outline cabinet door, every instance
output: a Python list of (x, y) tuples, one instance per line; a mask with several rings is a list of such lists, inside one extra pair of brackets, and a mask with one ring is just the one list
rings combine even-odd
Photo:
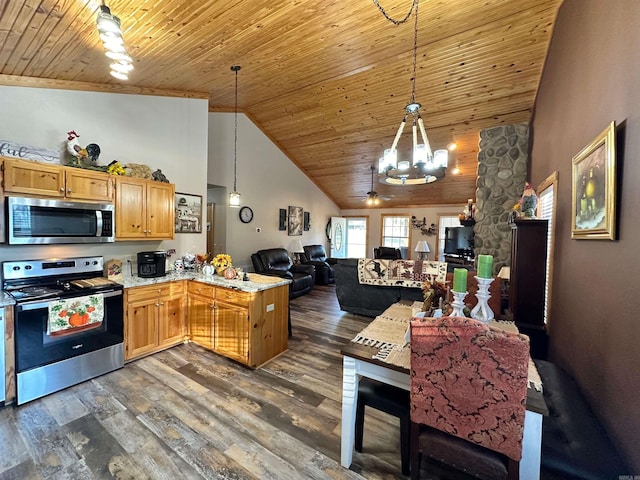
[(214, 324), (214, 351), (221, 354), (239, 361), (248, 365), (249, 359), (249, 354), (248, 350), (249, 340), (249, 320), (248, 309), (246, 308), (220, 302), (216, 302), (216, 316)]
[(518, 326), (543, 328), (544, 324), (545, 284), (546, 280), (547, 240), (548, 221), (541, 219), (533, 219), (529, 220), (517, 220), (512, 224), (511, 265), (509, 292), (510, 308), (513, 314), (514, 320)]
[(188, 311), (189, 319), (189, 333), (192, 341), (208, 349), (213, 349), (212, 333), (214, 310), (214, 300), (204, 297), (190, 295), (188, 299), (189, 307)]
[(138, 356), (153, 352), (157, 348), (158, 342), (158, 333), (157, 324), (158, 312), (157, 299), (153, 300), (144, 300), (137, 302), (131, 302), (127, 304), (126, 311), (126, 323), (125, 360), (129, 360)]
[(4, 159), (4, 187), (5, 193), (15, 193), (46, 196), (53, 197), (64, 197), (64, 170), (59, 166), (45, 164), (38, 162), (32, 162), (21, 160)]
[(175, 197), (173, 184), (154, 182), (148, 182), (147, 187), (147, 238), (162, 239), (173, 239), (175, 228), (174, 223), (175, 211), (174, 207)]
[(113, 202), (113, 195), (112, 178), (109, 174), (73, 168), (65, 168), (65, 181), (66, 193), (66, 197), (71, 199)]
[(161, 299), (159, 309), (159, 338), (158, 342), (160, 347), (164, 347), (182, 342), (185, 337), (185, 296), (171, 298)]
[(146, 182), (133, 179), (128, 179), (117, 176), (116, 181), (115, 222), (115, 233), (116, 239), (142, 239), (146, 238)]

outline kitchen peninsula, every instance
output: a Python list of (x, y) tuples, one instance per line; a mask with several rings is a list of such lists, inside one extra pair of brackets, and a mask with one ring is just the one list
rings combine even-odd
[(125, 277), (122, 282), (125, 288), (124, 306), (125, 310), (124, 326), (125, 360), (129, 361), (167, 348), (189, 340), (215, 352), (253, 368), (258, 367), (286, 350), (288, 337), (287, 325), (288, 315), (288, 280), (249, 273), (249, 281), (229, 280), (217, 275), (209, 276), (192, 273), (171, 273), (167, 276), (155, 278)]

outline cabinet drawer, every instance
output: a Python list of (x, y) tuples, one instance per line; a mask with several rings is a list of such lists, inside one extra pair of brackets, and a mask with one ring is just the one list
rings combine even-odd
[(169, 283), (171, 297), (185, 295), (186, 291), (186, 284), (187, 282), (183, 280), (179, 281), (173, 281)]
[(169, 282), (163, 284), (157, 284), (152, 286), (134, 287), (127, 289), (127, 298), (129, 302), (142, 300), (147, 299), (158, 299), (156, 298), (167, 296), (171, 289)]
[(214, 298), (215, 286), (205, 284), (200, 282), (194, 281), (188, 281), (188, 293), (190, 294), (203, 296), (208, 297), (212, 299)]
[(248, 307), (252, 297), (251, 293), (244, 292), (218, 287), (216, 290), (216, 300), (221, 302), (234, 304), (239, 306)]

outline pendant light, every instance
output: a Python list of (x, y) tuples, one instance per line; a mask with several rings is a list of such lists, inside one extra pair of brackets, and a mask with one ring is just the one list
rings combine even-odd
[(112, 76), (121, 80), (127, 80), (129, 73), (133, 68), (133, 62), (126, 50), (122, 36), (121, 23), (119, 18), (111, 13), (111, 11), (102, 0), (98, 13), (96, 21), (99, 35), (105, 49), (105, 55), (113, 61), (110, 66)]
[(230, 67), (235, 74), (235, 96), (234, 119), (234, 174), (233, 191), (229, 195), (229, 207), (239, 207), (241, 203), (241, 194), (237, 190), (237, 139), (238, 121), (237, 123), (238, 109), (237, 105), (238, 101), (238, 72), (242, 67), (238, 65), (235, 65)]

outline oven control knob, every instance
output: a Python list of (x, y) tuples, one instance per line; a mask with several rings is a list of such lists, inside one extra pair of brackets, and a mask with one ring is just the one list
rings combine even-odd
[(26, 265), (25, 268), (25, 270), (31, 270), (32, 268), (32, 266), (30, 265)]
[(90, 265), (90, 262), (89, 261), (85, 261), (84, 263), (86, 266)]
[(91, 263), (93, 263), (93, 265), (97, 265), (98, 263), (99, 262), (95, 260)]
[(12, 268), (15, 272), (16, 271), (20, 270), (20, 267), (19, 266), (15, 266)]

